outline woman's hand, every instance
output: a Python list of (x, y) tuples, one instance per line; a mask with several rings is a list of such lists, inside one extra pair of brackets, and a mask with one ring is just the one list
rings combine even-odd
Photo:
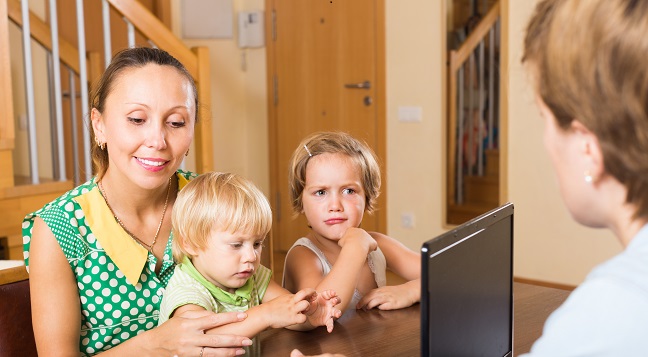
[(297, 349), (295, 349), (291, 352), (290, 357), (345, 357), (344, 355), (340, 354), (333, 354), (327, 353), (314, 356), (305, 356)]
[(242, 355), (246, 351), (241, 347), (251, 345), (252, 341), (246, 337), (231, 335), (205, 334), (205, 330), (235, 322), (243, 321), (248, 316), (244, 313), (233, 312), (225, 313), (215, 313), (204, 310), (202, 311), (188, 311), (172, 318), (158, 327), (145, 333), (150, 334), (151, 346), (157, 346), (156, 353), (171, 356), (223, 356)]

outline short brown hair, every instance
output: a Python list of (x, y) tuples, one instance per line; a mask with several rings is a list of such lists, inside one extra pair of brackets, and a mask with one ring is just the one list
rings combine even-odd
[(339, 153), (349, 156), (358, 166), (360, 170), (362, 183), (365, 194), (365, 208), (368, 213), (372, 213), (375, 209), (376, 201), (380, 193), (381, 179), (380, 169), (375, 154), (367, 144), (344, 132), (316, 132), (307, 137), (298, 145), (291, 158), (289, 177), (291, 202), (295, 213), (301, 213), (303, 209), (302, 194), (304, 189), (306, 176), (306, 168), (310, 158), (320, 154), (329, 153)]
[(173, 236), (173, 256), (177, 263), (181, 262), (185, 256), (190, 256), (185, 247), (191, 247), (201, 251), (207, 247), (209, 234), (214, 229), (230, 233), (241, 232), (255, 235), (266, 236), (271, 229), (272, 219), (271, 209), (266, 197), (251, 181), (237, 174), (229, 173), (208, 172), (199, 176), (191, 181), (180, 191), (174, 204), (172, 216)]
[(567, 131), (574, 119), (581, 122), (598, 138), (602, 150), (605, 170), (627, 188), (626, 202), (637, 206), (636, 217), (648, 217), (648, 12), (648, 1), (626, 0), (546, 0), (539, 3), (528, 25), (524, 45), (523, 62), (527, 63), (534, 80), (537, 93), (554, 115), (559, 126)]
[[(156, 64), (162, 66), (170, 66), (174, 68), (186, 78), (192, 89), (196, 111), (196, 124), (198, 119), (198, 94), (196, 85), (194, 79), (183, 64), (178, 60), (167, 52), (158, 48), (136, 47), (122, 50), (115, 55), (95, 86), (91, 94), (91, 107), (103, 114), (107, 98), (113, 89), (116, 82), (124, 71), (133, 68), (141, 68), (148, 64)], [(100, 148), (96, 145), (91, 145), (91, 156), (97, 176), (100, 179), (105, 173), (108, 167), (108, 151)], [(91, 139), (95, 136), (91, 125)]]

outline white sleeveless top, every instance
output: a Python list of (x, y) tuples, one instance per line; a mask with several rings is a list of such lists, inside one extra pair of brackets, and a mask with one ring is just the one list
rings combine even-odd
[[(377, 287), (381, 287), (386, 285), (386, 259), (379, 247), (368, 255), (368, 264), (370, 269), (374, 275), (374, 277)], [(311, 241), (307, 238), (304, 237), (297, 240), (290, 249), (287, 254), (287, 256), (295, 246), (303, 246), (309, 249), (315, 253), (319, 259), (322, 267), (323, 274), (328, 275), (332, 267), (332, 266), (322, 251)], [(351, 302), (347, 308), (351, 307), (355, 308), (355, 307), (363, 296), (356, 288)], [(286, 267), (284, 262), (284, 276), (282, 279), (282, 286), (285, 286), (285, 275)]]

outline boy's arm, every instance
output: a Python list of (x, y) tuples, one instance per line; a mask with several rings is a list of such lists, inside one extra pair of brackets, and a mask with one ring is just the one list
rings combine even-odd
[(336, 306), (341, 302), (334, 291), (325, 291), (319, 294), (313, 289), (306, 288), (299, 291), (293, 295), (288, 291), (272, 280), (271, 279), (263, 299), (263, 303), (275, 303), (275, 300), (283, 296), (293, 296), (293, 300), (299, 302), (303, 301), (307, 303), (305, 308), (298, 312), (306, 317), (303, 323), (297, 323), (285, 326), (286, 328), (297, 331), (304, 331), (311, 330), (319, 326), (326, 326), (328, 331), (331, 332), (333, 328), (333, 321), (341, 316), (341, 312)]

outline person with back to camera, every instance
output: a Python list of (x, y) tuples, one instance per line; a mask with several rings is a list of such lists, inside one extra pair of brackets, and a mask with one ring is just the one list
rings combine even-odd
[(198, 98), (195, 83), (183, 65), (165, 51), (148, 48), (133, 48), (118, 52), (93, 91), (91, 119), (95, 143), (91, 153), (97, 175), (26, 217), (23, 223), (25, 262), (29, 269), (33, 327), (39, 356), (86, 355), (151, 356), (220, 356), (242, 354), (251, 341), (248, 337), (209, 333), (210, 329), (226, 324), (243, 321), (245, 313), (216, 314), (207, 311), (187, 313), (173, 318), (156, 328), (161, 296), (174, 270), (171, 252), (171, 214), (178, 192), (194, 175), (178, 169), (191, 144), (197, 119)]
[(645, 356), (648, 352), (648, 193), (648, 2), (631, 0), (546, 0), (538, 4), (527, 28), (523, 60), (534, 83), (538, 106), (545, 123), (544, 142), (557, 176), (562, 198), (574, 220), (589, 227), (610, 229), (624, 248), (623, 252), (592, 270), (584, 281), (547, 320), (541, 337), (533, 346), (528, 356)]
[[(314, 287), (318, 291), (330, 289), (336, 291), (341, 300), (340, 309), (354, 308), (390, 310), (408, 307), (420, 301), (420, 256), (398, 241), (381, 233), (367, 232), (359, 227), (365, 211), (371, 213), (375, 206), (381, 183), (379, 167), (373, 151), (365, 144), (344, 132), (322, 132), (312, 134), (301, 142), (292, 155), (289, 176), (291, 197), (294, 211), (305, 215), (311, 230), (307, 236), (297, 240), (287, 254), (284, 271), (284, 287), (293, 292), (306, 287)], [(386, 286), (386, 268), (404, 278), (407, 282), (397, 286)]]
[(192, 181), (179, 193), (174, 206), (172, 218), (174, 235), (173, 242), (173, 255), (177, 264), (174, 275), (169, 282), (161, 305), (159, 323), (163, 324), (171, 316), (192, 311), (213, 311), (219, 313), (229, 311), (248, 312), (245, 320), (213, 328), (215, 332), (246, 336), (251, 338), (269, 327), (303, 331), (326, 325), (328, 332), (333, 331), (333, 321), (342, 314), (334, 307), (340, 302), (334, 291), (323, 291), (319, 294), (312, 288), (303, 289), (293, 295), (270, 278), (272, 272), (260, 263), (263, 244), (271, 228), (272, 220), (271, 208), (265, 196), (253, 183), (236, 174), (211, 172), (200, 175)]

